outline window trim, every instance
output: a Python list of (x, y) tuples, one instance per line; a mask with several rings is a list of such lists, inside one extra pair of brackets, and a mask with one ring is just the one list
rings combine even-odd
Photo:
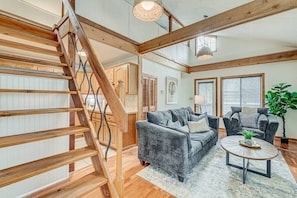
[[(217, 77), (211, 77), (209, 78), (200, 78), (194, 79), (194, 96), (198, 94), (196, 93), (197, 87), (197, 81), (199, 84), (199, 81), (204, 82), (213, 82), (215, 87), (213, 91), (215, 94), (214, 103), (215, 111), (215, 115), (213, 116), (217, 116), (218, 114), (218, 82)], [(194, 105), (194, 112), (196, 109), (196, 105), (193, 101)]]
[(249, 74), (239, 75), (229, 76), (221, 77), (220, 80), (220, 117), (223, 117), (223, 92), (223, 80), (226, 79), (240, 78), (257, 77), (261, 77), (261, 87), (262, 91), (261, 95), (262, 95), (261, 107), (264, 107), (265, 105), (265, 74), (263, 73), (256, 73), (254, 74)]

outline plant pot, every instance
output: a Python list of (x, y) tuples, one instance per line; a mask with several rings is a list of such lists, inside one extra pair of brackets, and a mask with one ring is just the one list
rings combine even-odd
[(244, 139), (244, 143), (249, 146), (252, 146), (254, 142), (253, 143), (253, 139)]
[(281, 137), (281, 143), (288, 144), (288, 138), (286, 137)]

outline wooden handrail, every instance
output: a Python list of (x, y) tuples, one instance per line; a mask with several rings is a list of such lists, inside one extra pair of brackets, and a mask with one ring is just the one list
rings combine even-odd
[[(114, 182), (119, 197), (123, 197), (123, 181), (124, 181), (122, 169), (122, 132), (128, 132), (128, 114), (126, 113), (123, 105), (116, 93), (104, 70), (103, 65), (99, 61), (96, 55), (94, 50), (91, 45), (86, 34), (75, 13), (71, 5), (68, 0), (63, 0), (64, 7), (68, 12), (68, 18), (75, 34), (78, 37), (79, 41), (87, 56), (88, 61), (95, 77), (100, 86), (100, 87), (111, 110), (117, 124), (120, 130), (115, 137), (117, 139), (116, 176)], [(60, 27), (64, 26), (63, 22), (67, 21), (63, 19), (60, 24)], [(55, 28), (57, 32), (61, 31), (56, 26)]]
[(64, 6), (68, 12), (68, 16), (73, 26), (73, 28), (84, 50), (87, 55), (88, 61), (100, 86), (105, 97), (116, 121), (119, 127), (122, 132), (127, 132), (128, 128), (128, 117), (123, 105), (117, 96), (111, 83), (107, 77), (105, 73), (104, 69), (101, 63), (99, 62), (94, 50), (91, 45), (80, 23), (77, 18), (75, 13), (72, 8), (68, 0), (63, 0)]

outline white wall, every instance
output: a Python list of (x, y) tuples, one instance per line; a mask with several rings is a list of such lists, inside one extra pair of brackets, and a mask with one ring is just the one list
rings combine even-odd
[[(0, 4), (1, 10), (12, 13), (19, 16), (29, 19), (48, 26), (51, 27), (59, 21), (61, 17), (46, 10), (42, 9), (39, 8), (23, 0), (0, 0)], [(62, 5), (63, 4), (59, 3), (55, 5), (61, 11)]]
[[(164, 66), (146, 59), (141, 59), (143, 60), (142, 65), (143, 73), (145, 74), (149, 74), (153, 76), (157, 77), (158, 81), (157, 90), (157, 95), (158, 99), (157, 103), (157, 110), (162, 110), (171, 109), (175, 108), (182, 107), (182, 103), (179, 101), (182, 101), (184, 96), (183, 95), (183, 83), (181, 79), (181, 72)], [(178, 97), (177, 99), (178, 103), (176, 104), (166, 104), (166, 77), (173, 77), (178, 79), (178, 84), (177, 93)]]
[[(2, 148), (0, 150), (0, 170), (13, 166), (53, 155), (63, 152), (67, 152), (69, 148), (68, 144), (70, 139), (67, 136), (46, 140)], [(0, 135), (1, 137), (56, 128), (60, 128), (69, 126), (69, 113), (60, 113), (56, 114), (49, 114), (22, 116), (18, 116), (0, 117)], [(17, 93), (0, 93), (0, 111), (24, 109), (56, 108), (60, 107), (69, 107), (69, 96), (60, 94)], [(7, 186), (0, 188), (0, 197), (11, 198), (22, 196), (37, 189), (67, 178), (69, 173), (67, 165), (59, 168)], [(40, 90), (68, 90), (68, 80), (62, 80), (34, 77), (4, 74), (0, 74), (0, 89), (17, 89)]]
[(88, 0), (87, 2), (84, 0), (76, 0), (76, 13), (114, 31), (130, 38), (140, 43), (166, 33), (164, 29), (159, 27), (156, 23), (149, 22), (144, 22), (137, 19), (133, 16), (132, 10), (132, 6), (123, 0)]
[[(227, 69), (214, 70), (202, 72), (197, 72), (189, 74), (183, 73), (182, 78), (182, 84), (184, 84), (183, 89), (181, 93), (183, 97), (180, 101), (182, 106), (193, 105), (193, 100), (189, 100), (189, 98), (193, 97), (194, 91), (194, 79), (199, 78), (203, 78), (218, 77), (218, 115), (220, 115), (220, 95), (219, 97), (220, 89), (220, 77), (236, 75), (241, 75), (259, 73), (265, 73), (265, 93), (273, 87), (273, 85), (277, 84), (281, 82), (285, 82), (292, 85), (289, 91), (297, 91), (297, 61), (288, 61), (284, 62), (265, 64), (250, 66), (242, 67)], [(289, 110), (286, 116), (286, 133), (287, 137), (293, 138), (297, 139), (296, 124), (297, 115), (297, 111)], [(277, 136), (282, 136), (282, 122), (279, 118), (280, 124), (278, 129)], [(224, 127), (223, 121), (221, 119), (220, 123), (220, 127)]]

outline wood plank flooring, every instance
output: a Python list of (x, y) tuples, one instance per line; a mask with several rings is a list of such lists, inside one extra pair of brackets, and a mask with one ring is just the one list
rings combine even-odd
[[(135, 174), (144, 168), (140, 163), (137, 157), (137, 147), (135, 147), (130, 149), (123, 152), (123, 169), (125, 181), (124, 184), (124, 198), (149, 198), (153, 197), (160, 198), (171, 198), (175, 197), (171, 195), (139, 177)], [(280, 139), (276, 137), (274, 145), (280, 150), (286, 161), (297, 183), (297, 141), (291, 141), (288, 145), (280, 143)], [(110, 168), (111, 173), (113, 178), (115, 175), (115, 157), (110, 157), (107, 162)], [(219, 138), (225, 137), (225, 133), (222, 129), (219, 134)]]

